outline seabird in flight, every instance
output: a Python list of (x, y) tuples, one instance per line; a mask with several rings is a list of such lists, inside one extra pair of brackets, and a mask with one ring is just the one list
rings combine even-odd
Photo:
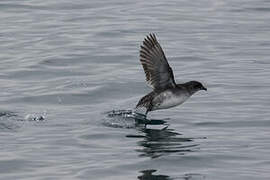
[(181, 104), (187, 100), (191, 96), (195, 93), (200, 90), (208, 90), (200, 82), (196, 81), (191, 81), (181, 84), (176, 84), (174, 78), (173, 71), (169, 64), (165, 55), (159, 43), (156, 38), (155, 34), (149, 34), (144, 40), (140, 52), (140, 61), (143, 67), (146, 77), (146, 83), (152, 87), (153, 91), (141, 98), (136, 107), (136, 109), (142, 108), (146, 108), (146, 115), (150, 111), (161, 109), (165, 109), (173, 107)]

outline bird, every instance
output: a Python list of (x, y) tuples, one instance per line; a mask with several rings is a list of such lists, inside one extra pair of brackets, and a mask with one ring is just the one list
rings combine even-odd
[(164, 52), (156, 37), (155, 33), (149, 33), (144, 40), (140, 48), (140, 61), (143, 67), (145, 74), (147, 84), (154, 90), (141, 98), (137, 104), (135, 109), (145, 108), (144, 115), (147, 116), (148, 112), (162, 109), (166, 109), (174, 107), (179, 105), (183, 103), (190, 97), (195, 93), (201, 90), (207, 91), (207, 88), (203, 86), (203, 84), (197, 81), (191, 81), (181, 84), (176, 84), (174, 77), (173, 71), (168, 62)]

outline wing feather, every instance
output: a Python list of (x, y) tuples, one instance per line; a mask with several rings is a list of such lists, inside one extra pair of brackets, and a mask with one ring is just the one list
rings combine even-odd
[(144, 40), (140, 52), (140, 61), (143, 67), (146, 76), (146, 80), (149, 85), (156, 91), (157, 91), (170, 87), (175, 87), (176, 85), (171, 67), (170, 67), (166, 58), (165, 54), (162, 49), (154, 34), (149, 34)]

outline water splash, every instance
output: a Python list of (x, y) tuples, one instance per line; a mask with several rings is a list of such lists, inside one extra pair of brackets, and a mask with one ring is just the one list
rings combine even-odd
[(27, 114), (24, 118), (24, 120), (29, 121), (44, 121), (46, 117), (47, 112), (43, 112), (42, 114), (37, 114), (35, 113), (31, 114)]
[(111, 110), (113, 111), (106, 112), (106, 117), (104, 120), (103, 124), (107, 126), (113, 127), (126, 128), (134, 128), (139, 126), (154, 125), (162, 125), (166, 124), (166, 121), (164, 120), (152, 119), (147, 119), (146, 115), (132, 110)]

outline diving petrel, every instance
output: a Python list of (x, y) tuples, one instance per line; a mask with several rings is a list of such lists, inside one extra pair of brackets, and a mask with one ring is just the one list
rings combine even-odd
[(136, 109), (141, 108), (146, 108), (146, 114), (150, 111), (161, 109), (165, 109), (173, 107), (181, 104), (187, 100), (191, 95), (200, 90), (207, 90), (200, 82), (196, 81), (190, 81), (183, 84), (176, 84), (173, 73), (172, 69), (169, 65), (164, 53), (159, 43), (156, 38), (155, 34), (149, 34), (144, 40), (140, 52), (140, 61), (143, 67), (146, 76), (146, 80), (147, 84), (153, 88), (153, 91), (141, 98), (136, 107)]

